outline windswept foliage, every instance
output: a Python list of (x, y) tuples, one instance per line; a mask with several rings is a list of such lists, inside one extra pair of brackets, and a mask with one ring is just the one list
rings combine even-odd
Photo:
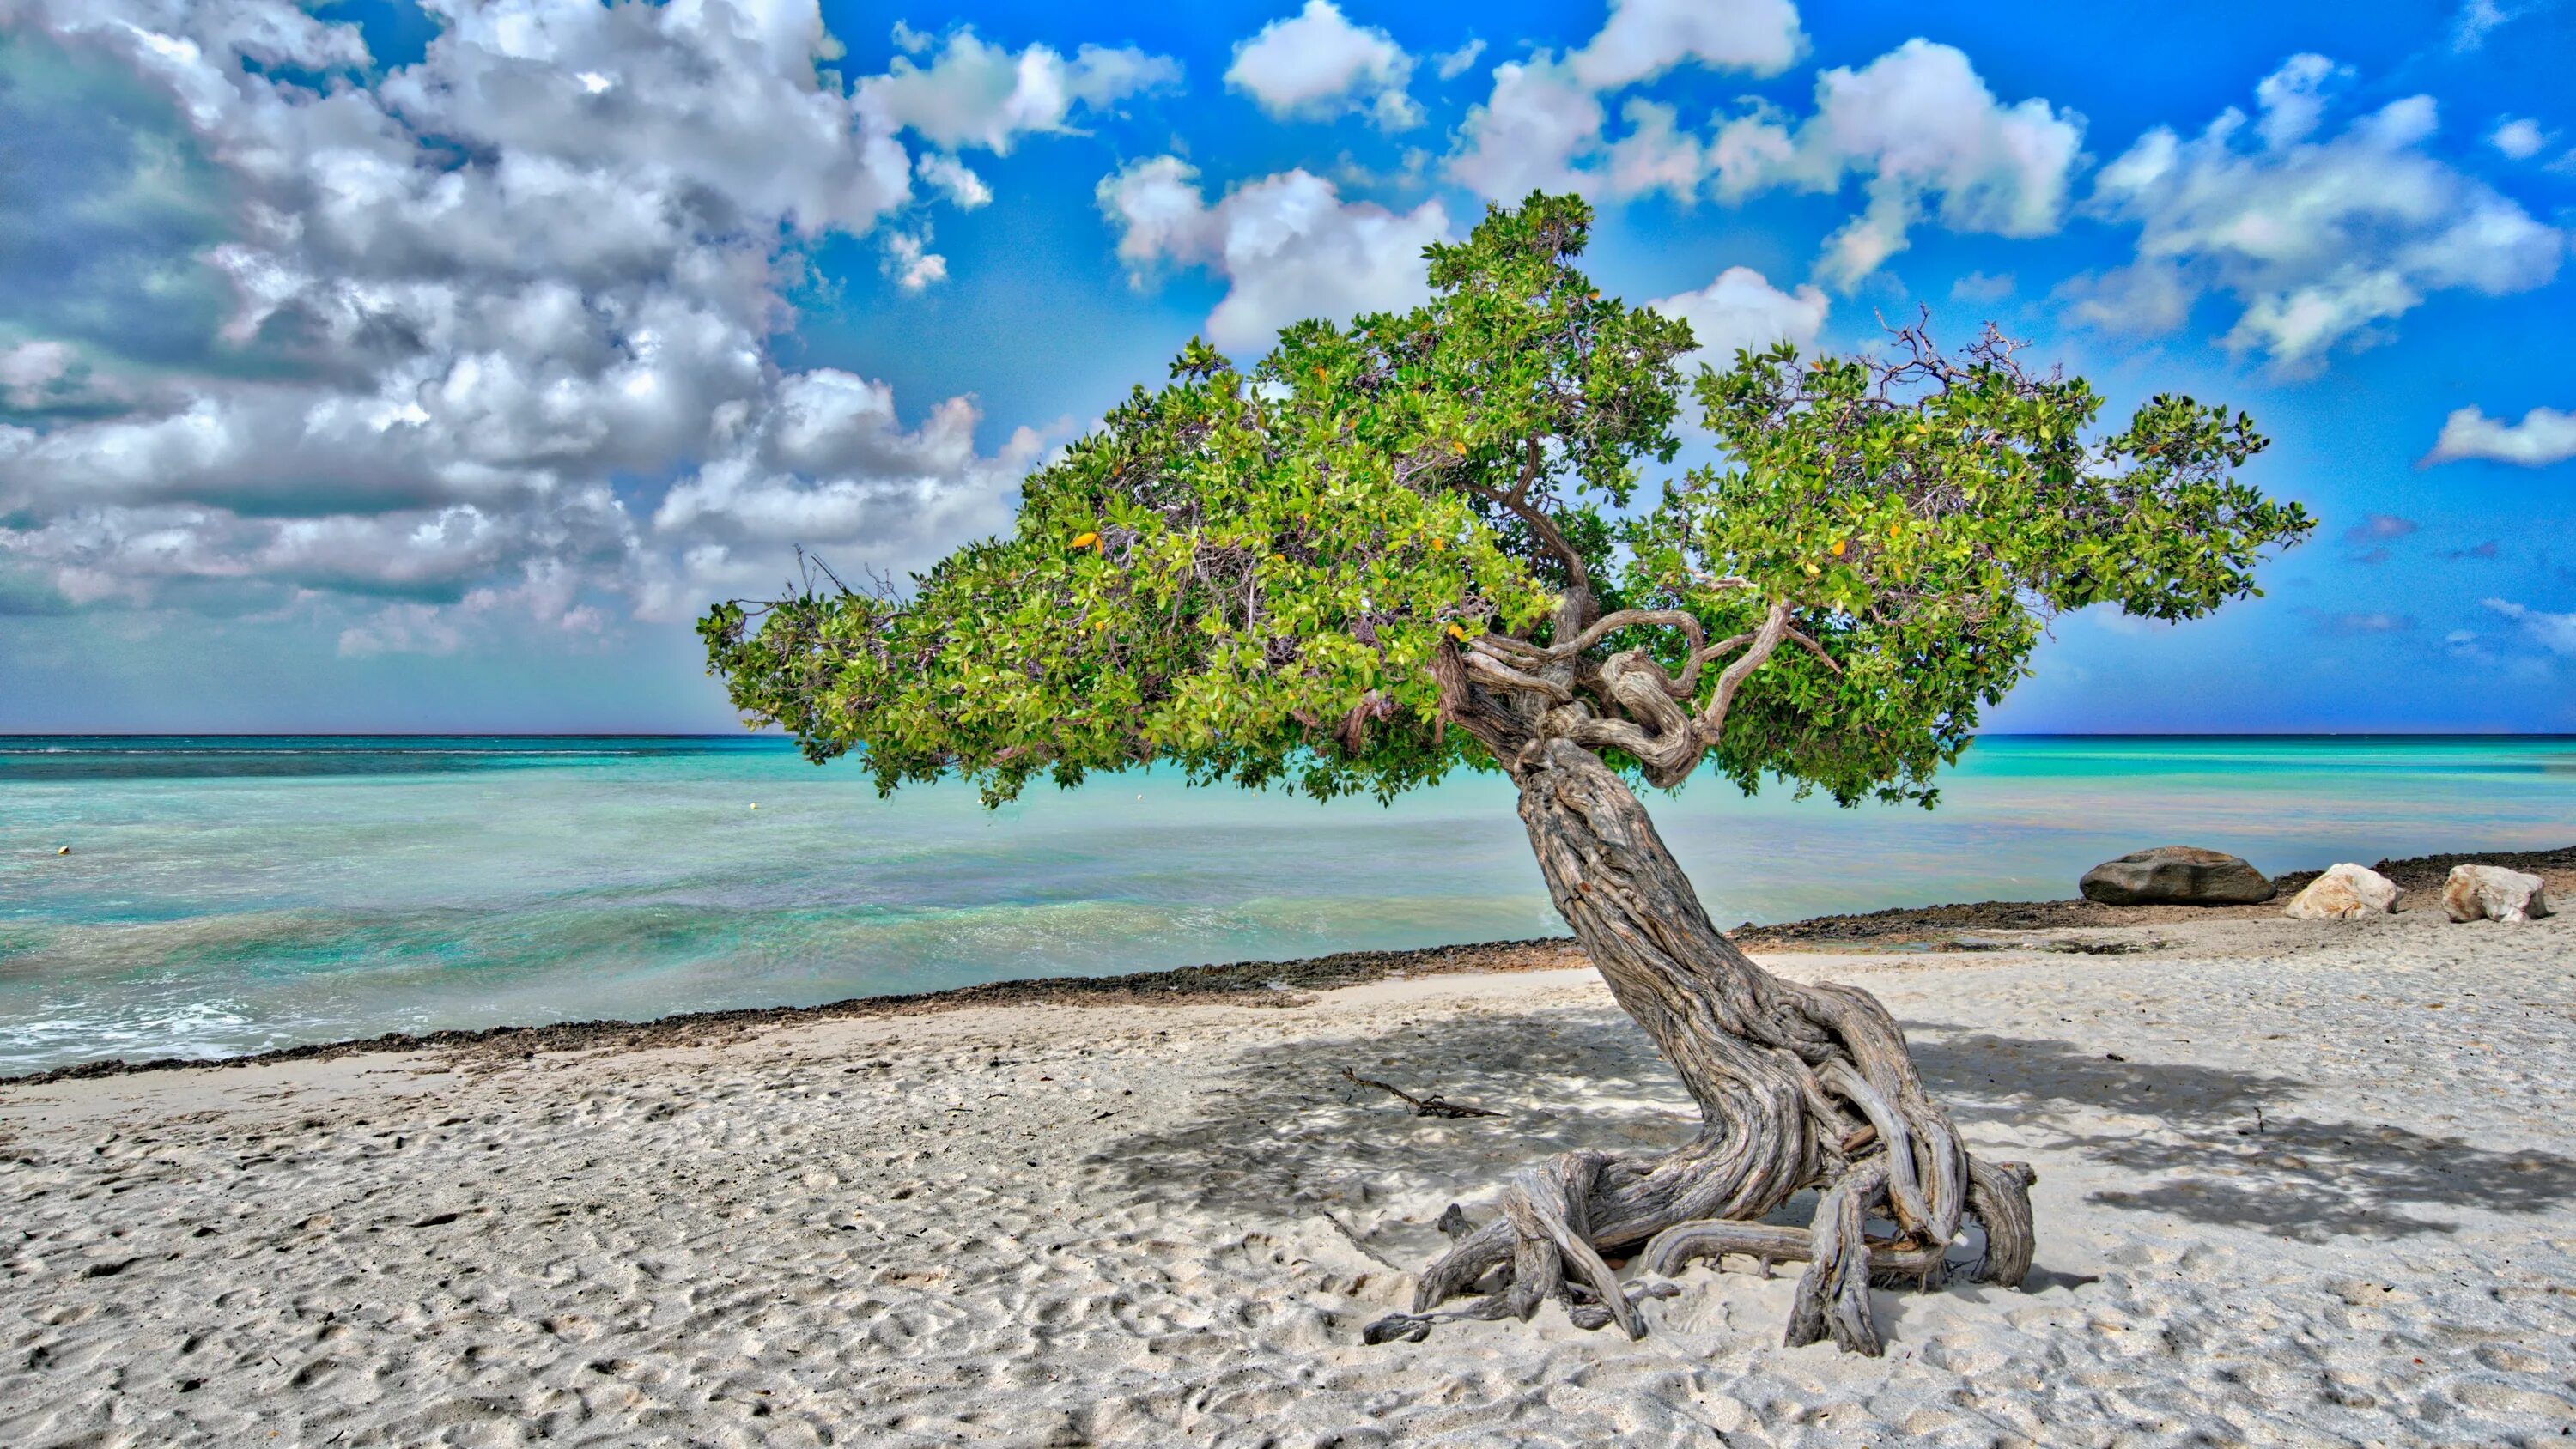
[[(1491, 213), (1466, 242), (1429, 248), (1432, 300), (1411, 311), (1295, 325), (1249, 370), (1193, 341), (1159, 389), (1142, 388), (1026, 482), (1016, 534), (963, 547), (899, 595), (814, 589), (764, 605), (720, 605), (700, 625), (711, 659), (747, 720), (785, 726), (818, 761), (857, 747), (883, 788), (959, 770), (998, 802), (1041, 773), (1067, 785), (1094, 771), (1165, 759), (1199, 779), (1389, 796), (1490, 754), (1455, 727), (1466, 679), (1493, 684), (1589, 629), (1574, 676), (1604, 718), (1649, 731), (1651, 746), (1602, 733), (1586, 742), (1629, 771), (1671, 785), (1707, 753), (1744, 788), (1775, 774), (1851, 799), (1930, 797), (1932, 775), (2019, 676), (2047, 616), (2098, 602), (2172, 620), (2250, 592), (2260, 550), (2297, 539), (2310, 520), (2232, 476), (2265, 442), (2242, 415), (2160, 396), (2116, 434), (2086, 441), (2102, 401), (2082, 380), (2028, 374), (1992, 332), (1954, 359), (1908, 328), (1885, 357), (1802, 360), (1784, 345), (1684, 379), (1688, 324), (1605, 297), (1575, 267), (1591, 216), (1580, 199), (1539, 195)], [(1673, 461), (1686, 390), (1726, 459), (1638, 498), (1641, 468)], [(1675, 735), (1615, 685), (1621, 651), (1638, 651), (1686, 718)]]
[[(1775, 978), (1716, 929), (1627, 782), (1676, 787), (1708, 759), (1745, 789), (1776, 775), (1841, 799), (1931, 800), (1934, 775), (2020, 675), (2050, 614), (2096, 604), (2177, 620), (2250, 592), (2262, 550), (2299, 539), (2311, 521), (2234, 477), (2264, 442), (2244, 415), (2160, 396), (2115, 433), (2087, 439), (2103, 403), (2082, 380), (2030, 373), (1992, 329), (1954, 357), (1911, 326), (1878, 357), (1802, 359), (1785, 345), (1699, 371), (1692, 392), (1722, 458), (1639, 497), (1642, 468), (1674, 461), (1690, 334), (1685, 324), (1605, 298), (1574, 267), (1590, 217), (1579, 199), (1536, 196), (1429, 254), (1433, 299), (1411, 312), (1296, 325), (1248, 372), (1194, 342), (1159, 390), (1142, 390), (1027, 483), (1016, 535), (960, 549), (901, 596), (810, 590), (766, 606), (722, 605), (701, 629), (746, 718), (786, 725), (817, 760), (859, 747), (884, 788), (958, 769), (1000, 801), (1041, 772), (1069, 785), (1093, 770), (1169, 759), (1195, 778), (1391, 796), (1465, 761), (1509, 772), (1549, 895), (1613, 991), (1701, 1107), (1702, 1132), (1666, 1153), (1568, 1152), (1511, 1179), (1498, 1218), (1468, 1230), (1416, 1280), (1413, 1306), (1367, 1327), (1367, 1340), (1417, 1339), (1452, 1317), (1526, 1316), (1554, 1298), (1578, 1325), (1645, 1331), (1638, 1299), (1604, 1255), (1633, 1253), (1659, 1273), (1702, 1255), (1806, 1260), (1785, 1338), (1878, 1353), (1872, 1278), (1935, 1282), (1966, 1223), (1982, 1227), (1986, 1282), (2017, 1285), (2034, 1250), (2026, 1166), (1977, 1158), (1922, 1081), (1893, 1016), (1865, 991)], [(1824, 1189), (1809, 1231), (1761, 1221), (1809, 1185)]]

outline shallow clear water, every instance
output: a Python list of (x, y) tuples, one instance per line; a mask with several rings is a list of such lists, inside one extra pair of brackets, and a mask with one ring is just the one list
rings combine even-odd
[[(1559, 933), (1503, 783), (1472, 775), (1385, 807), (1186, 788), (1154, 771), (983, 811), (965, 789), (938, 786), (880, 800), (855, 765), (810, 766), (780, 741), (739, 739), (0, 739), (0, 1074), (95, 1058), (225, 1054), (378, 1033), (836, 1000), (1029, 976), (1089, 974)], [(1958, 900), (2063, 897), (2091, 863), (2145, 845), (2191, 842), (2240, 853), (2268, 871), (2447, 850), (2548, 848), (2576, 842), (2576, 739), (2266, 738), (1988, 738), (1969, 751), (1934, 812), (1736, 796), (1712, 780), (1649, 804), (1717, 919), (1729, 923)]]

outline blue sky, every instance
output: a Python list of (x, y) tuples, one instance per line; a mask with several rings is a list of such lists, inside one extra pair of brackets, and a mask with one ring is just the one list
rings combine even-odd
[(1991, 317), (2128, 405), (2163, 390), (2245, 406), (2277, 441), (2253, 475), (2324, 518), (2314, 541), (2266, 568), (2267, 597), (2174, 629), (2090, 614), (2065, 617), (1994, 728), (2026, 730), (2576, 729), (2576, 388), (2558, 354), (2576, 309), (2575, 9), (2544, 3), (1936, 7), (1640, 0), (1607, 6), (1291, 4), (929, 10), (770, 0), (293, 5), (277, 0), (0, 0), (0, 730), (721, 730), (730, 721), (687, 627), (707, 600), (774, 586), (803, 542), (838, 565), (902, 572), (1008, 520), (1013, 481), (1199, 332), (1248, 355), (1283, 321), (1407, 303), (1421, 293), (1420, 246), (1534, 186), (1582, 189), (1601, 210), (1591, 266), (1608, 289), (1691, 317), (1705, 341), (1868, 347), (1887, 315), (1924, 307), (1954, 337)]

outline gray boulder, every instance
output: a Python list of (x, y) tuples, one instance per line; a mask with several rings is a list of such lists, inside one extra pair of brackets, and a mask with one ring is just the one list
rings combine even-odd
[(2188, 846), (2166, 846), (2136, 852), (2094, 867), (2081, 878), (2080, 889), (2086, 899), (2115, 906), (2166, 904), (2217, 906), (2261, 903), (2273, 899), (2277, 886), (2244, 860), (2221, 852)]

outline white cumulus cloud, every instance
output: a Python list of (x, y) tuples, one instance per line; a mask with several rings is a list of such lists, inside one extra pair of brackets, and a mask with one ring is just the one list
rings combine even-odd
[(996, 454), (979, 453), (974, 439), (980, 413), (970, 398), (952, 398), (939, 405), (915, 428), (903, 427), (890, 386), (836, 369), (818, 369), (784, 379), (763, 408), (726, 418), (728, 438), (715, 457), (669, 490), (651, 517), (651, 531), (676, 551), (685, 567), (676, 571), (661, 559), (641, 585), (646, 613), (685, 613), (705, 580), (764, 581), (774, 574), (789, 545), (863, 540), (873, 562), (925, 563), (961, 538), (1002, 530), (1009, 522), (1008, 490), (1042, 456), (1049, 439), (1034, 429), (1020, 428)]
[[(1466, 116), (1448, 164), (1450, 178), (1491, 200), (1515, 200), (1534, 187), (1621, 198), (1662, 191), (1685, 203), (1705, 196), (1732, 203), (1772, 188), (1831, 193), (1857, 180), (1864, 208), (1829, 238), (1816, 272), (1834, 286), (1854, 286), (1908, 244), (1910, 231), (1928, 219), (1955, 231), (2022, 237), (2054, 233), (2068, 210), (2070, 179), (2082, 162), (2083, 118), (2041, 98), (2002, 101), (1957, 48), (1915, 38), (1860, 67), (1829, 68), (1816, 78), (1813, 112), (1800, 119), (1761, 102), (1701, 130), (1685, 125), (1679, 109), (1664, 101), (1632, 96), (1620, 108), (1623, 130), (1609, 134), (1604, 96), (1626, 81), (1687, 59), (1757, 71), (1784, 65), (1801, 44), (1794, 12), (1782, 7), (1765, 30), (1767, 48), (1716, 45), (1678, 10), (1621, 8), (1594, 43), (1564, 61), (1545, 53), (1494, 68), (1492, 94)], [(1652, 47), (1620, 27), (1645, 27), (1634, 34), (1665, 37)], [(1701, 35), (1686, 46), (1670, 37)]]
[[(1718, 5), (1685, 0), (1614, 0), (1609, 16), (1587, 43), (1561, 58), (1549, 50), (1494, 67), (1489, 99), (1468, 111), (1447, 166), (1451, 179), (1490, 200), (1517, 200), (1533, 188), (1626, 194), (1665, 186), (1689, 194), (1674, 172), (1678, 150), (1669, 107), (1654, 107), (1647, 120), (1664, 131), (1632, 140), (1624, 160), (1605, 174), (1594, 164), (1607, 146), (1605, 97), (1686, 64), (1765, 75), (1778, 73), (1801, 55), (1807, 44), (1792, 0), (1744, 0)], [(1460, 72), (1483, 50), (1480, 42), (1455, 55)], [(1455, 73), (1444, 59), (1443, 78)]]
[(2553, 137), (2553, 133), (2545, 132), (2535, 120), (2528, 118), (2511, 118), (2500, 122), (2487, 135), (2488, 144), (2507, 158), (2518, 160), (2528, 159), (2547, 146)]
[(2259, 114), (2255, 129), (2266, 147), (2276, 149), (2306, 139), (2322, 121), (2328, 101), (2328, 87), (2351, 80), (2354, 71), (2312, 52), (2293, 56), (2255, 87)]
[(78, 348), (59, 340), (38, 340), (0, 350), (0, 407), (36, 412), (54, 408), (109, 402), (93, 385)]
[(2500, 0), (2465, 0), (2453, 20), (2452, 47), (2456, 54), (2472, 53), (2482, 48), (2490, 34), (2535, 7), (2507, 5)]
[(1415, 62), (1384, 29), (1353, 25), (1331, 0), (1309, 0), (1296, 16), (1269, 22), (1252, 38), (1238, 45), (1225, 78), (1229, 87), (1249, 95), (1275, 118), (1320, 120), (1355, 111), (1367, 115), (1381, 130), (1398, 131), (1420, 124), (1423, 114), (1406, 92)]
[(2535, 406), (2516, 424), (2485, 416), (2482, 410), (2472, 405), (2451, 411), (2425, 463), (2431, 464), (2470, 459), (2483, 459), (2536, 467), (2576, 458), (2576, 413)]
[(1653, 310), (1691, 323), (1697, 350), (1683, 365), (1704, 362), (1721, 370), (1730, 366), (1737, 350), (1761, 351), (1785, 340), (1804, 350), (1814, 346), (1830, 308), (1827, 296), (1814, 285), (1803, 285), (1790, 292), (1777, 289), (1759, 272), (1745, 266), (1730, 266), (1705, 287), (1657, 299), (1648, 304)]
[(995, 195), (982, 177), (955, 157), (936, 153), (925, 153), (916, 161), (916, 173), (961, 210), (974, 210), (989, 204)]
[(858, 88), (859, 103), (895, 126), (910, 129), (935, 145), (951, 151), (971, 146), (1007, 155), (1025, 134), (1068, 131), (1079, 113), (1106, 111), (1134, 95), (1177, 84), (1181, 73), (1177, 62), (1130, 47), (1081, 46), (1070, 59), (1047, 45), (1031, 44), (1016, 52), (981, 39), (969, 28), (952, 33), (927, 66), (898, 54), (886, 74), (862, 80)]
[(1436, 198), (1402, 214), (1368, 202), (1344, 202), (1331, 182), (1297, 169), (1235, 187), (1213, 205), (1206, 200), (1195, 169), (1173, 156), (1137, 161), (1099, 183), (1097, 197), (1104, 214), (1120, 231), (1118, 251), (1140, 283), (1164, 263), (1203, 268), (1225, 279), (1229, 289), (1206, 321), (1207, 338), (1220, 347), (1247, 351), (1265, 346), (1280, 327), (1312, 316), (1340, 320), (1356, 313), (1412, 306), (1429, 296), (1423, 247), (1450, 235), (1450, 218)]
[(1438, 78), (1444, 81), (1452, 80), (1471, 69), (1487, 48), (1486, 42), (1479, 38), (1471, 39), (1453, 50), (1434, 56), (1434, 71)]
[(2322, 73), (2323, 62), (2299, 56), (2257, 91), (2266, 108), (2258, 121), (2230, 108), (2193, 138), (2157, 127), (2102, 170), (2087, 205), (2097, 215), (2139, 226), (2135, 261), (2075, 287), (2076, 316), (2098, 325), (2154, 334), (2179, 326), (2200, 297), (2219, 292), (2239, 303), (2239, 317), (2222, 341), (2232, 350), (2265, 354), (2286, 371), (2310, 370), (2337, 346), (2364, 345), (2383, 336), (2380, 328), (2442, 290), (2462, 289), (2496, 296), (2538, 287), (2555, 276), (2566, 239), (2503, 194), (2431, 153), (2425, 144), (2438, 128), (2438, 109), (2427, 95), (2395, 100), (2320, 140), (2306, 77)]
[(1507, 62), (1493, 67), (1490, 98), (1469, 110), (1458, 130), (1457, 146), (1447, 162), (1448, 177), (1489, 201), (1517, 201), (1533, 189), (1598, 191), (1600, 179), (1580, 165), (1601, 147), (1606, 114), (1600, 96), (1556, 59), (1543, 53), (1526, 62)]
[(1906, 232), (1929, 209), (1950, 229), (2025, 238), (2054, 232), (2062, 221), (2070, 175), (2081, 153), (2082, 119), (2037, 98), (2004, 105), (1956, 48), (1916, 39), (1859, 69), (1832, 69), (1819, 78), (1817, 113), (1802, 141), (1866, 178), (1867, 210), (1829, 239), (1824, 274), (1848, 286), (1906, 244)]
[(903, 290), (917, 293), (946, 279), (947, 273), (946, 257), (928, 250), (929, 230), (925, 227), (915, 232), (893, 231), (885, 236), (884, 272)]
[(74, 342), (41, 336), (0, 349), (0, 403), (50, 415), (0, 429), (0, 572), (49, 584), (69, 604), (172, 604), (236, 611), (322, 599), (352, 615), (340, 647), (350, 655), (463, 647), (505, 619), (584, 637), (618, 616), (682, 617), (721, 592), (775, 582), (788, 543), (821, 547), (837, 562), (901, 571), (1004, 519), (1009, 491), (1044, 443), (1026, 429), (983, 452), (972, 398), (935, 401), (907, 427), (885, 385), (831, 369), (794, 370), (773, 355), (808, 238), (877, 233), (898, 286), (926, 288), (946, 273), (917, 217), (910, 134), (928, 143), (917, 177), (961, 208), (991, 200), (958, 149), (1008, 150), (1176, 76), (1172, 62), (1129, 49), (1003, 49), (960, 30), (852, 86), (825, 67), (840, 54), (812, 0), (710, 0), (605, 7), (592, 0), (426, 0), (435, 31), (416, 63), (378, 66), (356, 26), (283, 0), (0, 0), (12, 41), (64, 65), (103, 68), (167, 98), (186, 134), (162, 144), (200, 158), (221, 180), (221, 238), (186, 257), (230, 299), (198, 368), (100, 377)]
[(1786, 0), (1612, 0), (1610, 15), (1600, 32), (1567, 59), (1577, 79), (1597, 90), (1612, 90), (1650, 79), (1692, 61), (1713, 68), (1743, 70), (1759, 76), (1779, 73), (1800, 57), (1807, 45), (1795, 6)]

